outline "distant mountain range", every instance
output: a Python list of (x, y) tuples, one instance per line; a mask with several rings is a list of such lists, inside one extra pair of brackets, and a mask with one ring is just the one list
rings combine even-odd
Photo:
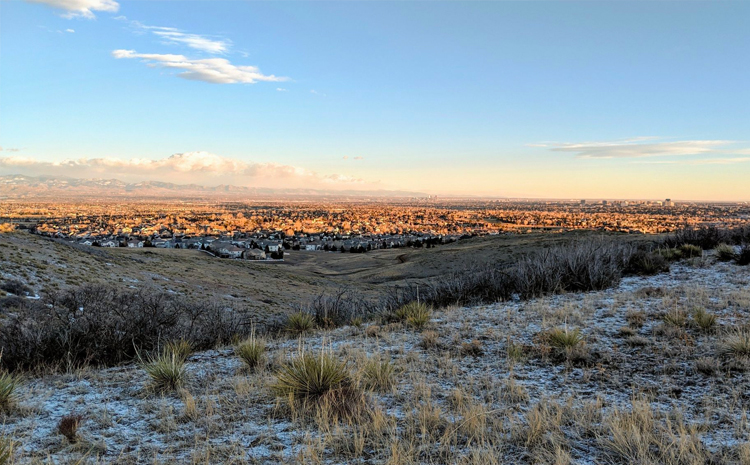
[(147, 181), (135, 183), (129, 183), (115, 179), (85, 179), (45, 176), (6, 175), (0, 177), (0, 198), (80, 198), (108, 198), (125, 196), (139, 198), (268, 198), (309, 197), (422, 197), (427, 195), (419, 192), (384, 190), (336, 190), (269, 188), (259, 188), (228, 185), (206, 186), (195, 184), (179, 184), (155, 181)]

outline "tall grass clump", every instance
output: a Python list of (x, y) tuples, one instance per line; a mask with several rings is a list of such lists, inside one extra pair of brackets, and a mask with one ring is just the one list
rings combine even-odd
[(151, 387), (158, 391), (174, 391), (183, 386), (186, 380), (185, 361), (178, 355), (172, 352), (165, 351), (155, 357), (151, 358), (143, 364), (143, 368), (146, 372), (150, 379)]
[(718, 260), (725, 262), (731, 261), (735, 259), (737, 255), (733, 246), (723, 243), (716, 247), (716, 253)]
[(186, 361), (187, 359), (193, 352), (192, 344), (184, 339), (181, 339), (169, 342), (165, 346), (164, 352), (174, 354), (183, 361)]
[(678, 248), (683, 258), (695, 258), (703, 256), (703, 249), (701, 246), (692, 244), (683, 244)]
[(570, 330), (567, 326), (563, 328), (555, 328), (549, 331), (546, 335), (546, 339), (550, 345), (552, 347), (559, 350), (565, 350), (574, 348), (583, 342), (584, 338), (580, 330), (576, 329)]
[(389, 360), (383, 359), (379, 357), (374, 357), (367, 360), (363, 369), (363, 377), (366, 388), (381, 392), (387, 392), (393, 389), (396, 383), (395, 379), (396, 369), (395, 364)]
[(719, 342), (717, 354), (726, 358), (743, 359), (750, 359), (750, 331), (746, 330), (737, 330), (726, 335), (720, 343)]
[(0, 440), (0, 465), (5, 465), (10, 463), (13, 456), (13, 451), (14, 445), (13, 441), (9, 438), (1, 435)]
[(305, 312), (301, 311), (289, 315), (284, 326), (287, 332), (295, 334), (303, 334), (312, 331), (315, 326), (315, 321), (313, 316)]
[(692, 315), (694, 324), (700, 329), (707, 332), (712, 330), (715, 326), (718, 320), (716, 315), (700, 307), (694, 310)]
[(301, 348), (299, 352), (280, 367), (276, 374), (276, 381), (271, 387), (277, 397), (289, 400), (292, 404), (307, 408), (311, 407), (338, 415), (348, 416), (360, 410), (363, 400), (362, 394), (355, 385), (346, 361), (339, 360), (331, 353), (322, 348), (319, 354), (313, 354)]
[(431, 316), (431, 311), (426, 303), (417, 301), (412, 301), (399, 307), (389, 315), (388, 315), (386, 319), (399, 322), (404, 322), (413, 327), (419, 329), (424, 328), (430, 320)]
[(266, 343), (264, 339), (256, 337), (254, 332), (249, 338), (242, 342), (235, 348), (235, 352), (237, 355), (249, 369), (254, 370), (261, 366), (263, 361), (266, 350)]
[(20, 385), (20, 378), (8, 372), (0, 370), (0, 412), (9, 410), (13, 405), (17, 398), (17, 390)]

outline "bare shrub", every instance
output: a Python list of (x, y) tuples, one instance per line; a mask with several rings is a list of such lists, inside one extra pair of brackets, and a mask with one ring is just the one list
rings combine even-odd
[(57, 425), (57, 429), (58, 433), (65, 437), (69, 443), (74, 444), (78, 442), (78, 429), (84, 419), (82, 415), (78, 414), (68, 414), (61, 418)]
[(11, 369), (36, 366), (40, 364), (63, 363), (74, 366), (86, 363), (97, 365), (112, 365), (135, 358), (139, 352), (154, 352), (166, 341), (184, 341), (196, 350), (208, 349), (219, 342), (229, 341), (232, 335), (244, 333), (250, 326), (243, 314), (212, 303), (190, 302), (167, 293), (150, 289), (124, 289), (107, 285), (87, 285), (46, 296), (42, 301), (30, 302), (8, 316), (0, 328), (0, 350), (3, 354), (2, 364)]
[(736, 263), (741, 266), (745, 266), (750, 265), (750, 244), (746, 244), (742, 246), (742, 247), (736, 258)]
[(31, 293), (31, 288), (20, 280), (10, 279), (11, 280), (6, 280), (0, 285), (0, 289), (17, 296), (25, 296)]
[(330, 295), (322, 293), (309, 302), (307, 305), (301, 307), (299, 310), (312, 315), (316, 325), (323, 328), (330, 328), (353, 324), (358, 321), (361, 321), (370, 317), (376, 312), (376, 307), (370, 302), (363, 298), (358, 296), (354, 291), (343, 288)]

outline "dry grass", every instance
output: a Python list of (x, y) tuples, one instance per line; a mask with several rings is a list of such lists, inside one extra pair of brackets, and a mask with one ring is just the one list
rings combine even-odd
[(694, 310), (692, 315), (695, 326), (701, 330), (705, 332), (709, 332), (713, 330), (717, 323), (718, 319), (716, 315), (709, 312), (703, 308), (699, 307)]
[(396, 385), (396, 365), (390, 360), (384, 359), (375, 355), (367, 360), (362, 370), (362, 374), (365, 387), (380, 392), (388, 392), (394, 389)]
[(739, 359), (747, 359), (750, 355), (750, 332), (746, 330), (737, 330), (724, 336), (724, 337), (720, 342), (717, 349), (718, 355), (728, 358)]
[(364, 397), (357, 387), (349, 370), (347, 361), (343, 361), (334, 356), (329, 350), (321, 349), (319, 354), (315, 354), (300, 348), (297, 354), (281, 366), (275, 375), (277, 379), (272, 386), (272, 390), (278, 398), (289, 401), (291, 407), (301, 407), (305, 410), (311, 409), (315, 414), (324, 416), (347, 417), (360, 413), (364, 406)]
[(235, 352), (239, 358), (243, 361), (246, 367), (251, 370), (255, 370), (262, 366), (266, 351), (266, 342), (264, 338), (257, 337), (253, 332), (250, 337), (236, 346)]
[(74, 444), (78, 442), (78, 430), (85, 417), (79, 414), (69, 414), (62, 417), (57, 424), (57, 429), (58, 433), (66, 438), (70, 444)]
[(304, 312), (297, 312), (288, 316), (284, 326), (287, 331), (293, 334), (303, 334), (311, 331), (314, 329), (315, 325), (314, 317), (308, 313)]
[(0, 412), (7, 411), (12, 408), (17, 398), (17, 390), (21, 383), (20, 378), (16, 375), (0, 370)]
[(187, 374), (185, 368), (185, 362), (179, 355), (172, 352), (165, 351), (157, 356), (150, 359), (142, 365), (150, 379), (150, 387), (159, 392), (174, 391), (185, 385)]

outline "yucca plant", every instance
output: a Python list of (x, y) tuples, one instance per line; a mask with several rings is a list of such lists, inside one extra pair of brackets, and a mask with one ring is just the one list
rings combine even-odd
[(174, 391), (184, 385), (186, 378), (185, 361), (176, 354), (172, 352), (165, 351), (159, 355), (149, 360), (143, 364), (143, 368), (150, 378), (152, 387), (158, 391)]
[(256, 337), (254, 332), (249, 338), (242, 342), (235, 348), (235, 352), (237, 355), (245, 364), (249, 369), (254, 370), (262, 365), (263, 360), (266, 349), (266, 343), (264, 339)]
[(367, 360), (364, 366), (363, 371), (364, 384), (367, 388), (381, 392), (386, 392), (392, 389), (395, 385), (396, 366), (389, 360), (382, 359), (378, 357), (374, 357)]
[(717, 322), (717, 316), (714, 314), (709, 312), (702, 308), (696, 308), (693, 312), (693, 321), (695, 325), (702, 330), (707, 332), (713, 329)]
[(430, 321), (431, 315), (430, 309), (426, 304), (414, 301), (400, 307), (393, 312), (393, 318), (397, 321), (404, 322), (418, 329), (423, 328)]
[(421, 329), (425, 327), (429, 322), (431, 318), (431, 313), (430, 309), (426, 306), (422, 306), (417, 308), (410, 314), (408, 316), (406, 320), (407, 324), (417, 329)]
[(285, 328), (289, 333), (302, 334), (310, 331), (315, 327), (314, 317), (308, 313), (304, 312), (297, 312), (288, 316), (285, 324)]
[(5, 371), (0, 371), (0, 411), (7, 411), (13, 404), (17, 397), (17, 390), (20, 384), (20, 378)]
[(738, 330), (726, 335), (723, 340), (719, 343), (717, 353), (721, 356), (729, 358), (740, 358), (744, 359), (750, 357), (750, 332), (746, 330)]
[(184, 361), (193, 353), (193, 348), (191, 343), (183, 339), (179, 339), (179, 340), (168, 342), (165, 347), (165, 353), (169, 354), (170, 353), (175, 354), (179, 358)]
[(276, 374), (276, 382), (272, 385), (272, 389), (277, 396), (290, 398), (305, 402), (315, 402), (332, 391), (351, 385), (352, 381), (347, 362), (339, 360), (325, 349), (321, 349), (320, 354), (316, 354), (300, 349), (299, 353), (283, 365)]
[(566, 326), (563, 328), (554, 328), (547, 333), (547, 340), (550, 346), (555, 349), (564, 351), (565, 350), (574, 348), (583, 342), (584, 338), (580, 330), (576, 329), (571, 330)]
[(723, 243), (717, 246), (715, 250), (718, 259), (725, 262), (734, 260), (737, 255), (733, 246)]

